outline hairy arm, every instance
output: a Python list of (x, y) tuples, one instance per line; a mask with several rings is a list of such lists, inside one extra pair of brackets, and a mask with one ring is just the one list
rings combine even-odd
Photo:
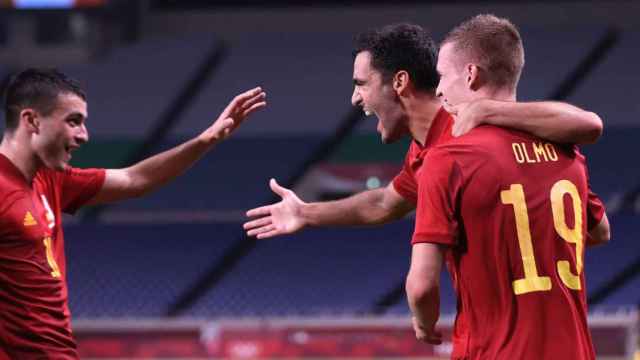
[(453, 136), (459, 136), (482, 124), (488, 124), (521, 130), (555, 142), (585, 144), (594, 143), (601, 136), (603, 127), (602, 121), (598, 115), (567, 103), (551, 101), (529, 102), (514, 102), (483, 99), (461, 104), (448, 109), (455, 116), (456, 122), (453, 127)]
[(374, 225), (387, 223), (401, 218), (414, 209), (414, 206), (405, 200), (402, 196), (397, 193), (392, 184), (382, 188), (365, 191), (346, 198), (334, 201), (310, 203), (303, 207), (301, 213), (303, 218), (307, 224), (314, 226), (339, 225)]
[(255, 219), (245, 223), (244, 228), (249, 236), (256, 236), (260, 239), (297, 232), (307, 226), (348, 225), (370, 225), (386, 223), (400, 218), (414, 209), (414, 205), (410, 203), (397, 193), (391, 184), (384, 188), (366, 191), (341, 200), (310, 203), (303, 202), (292, 190), (284, 188), (273, 179), (269, 183), (272, 191), (282, 198), (281, 202), (249, 210), (246, 215)]

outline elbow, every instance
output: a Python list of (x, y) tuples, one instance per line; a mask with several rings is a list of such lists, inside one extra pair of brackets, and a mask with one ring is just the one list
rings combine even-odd
[(427, 303), (439, 296), (439, 282), (435, 279), (420, 277), (416, 276), (410, 272), (406, 280), (405, 288), (407, 295), (408, 303), (416, 305)]
[(153, 191), (153, 187), (150, 181), (146, 178), (142, 176), (134, 174), (129, 174), (127, 183), (125, 187), (126, 197), (129, 198), (139, 198), (144, 196), (148, 194)]
[(602, 135), (603, 131), (603, 124), (602, 120), (596, 113), (592, 112), (585, 112), (585, 116), (586, 130), (584, 140), (583, 142), (586, 144), (592, 144), (596, 142)]

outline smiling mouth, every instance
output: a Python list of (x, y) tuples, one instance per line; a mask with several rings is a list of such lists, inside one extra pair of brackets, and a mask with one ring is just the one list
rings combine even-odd
[(65, 149), (66, 153), (70, 156), (72, 155), (72, 151), (73, 152), (79, 148), (76, 146), (66, 146)]

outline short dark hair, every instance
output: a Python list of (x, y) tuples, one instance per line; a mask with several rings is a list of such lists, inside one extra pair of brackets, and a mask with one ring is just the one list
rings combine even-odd
[(373, 29), (357, 35), (355, 41), (354, 57), (361, 52), (368, 51), (371, 55), (371, 64), (373, 68), (380, 72), (385, 80), (391, 79), (398, 71), (405, 70), (409, 75), (414, 86), (420, 90), (434, 92), (439, 82), (439, 76), (436, 70), (437, 56), (438, 49), (434, 41), (425, 29), (418, 25), (406, 23), (400, 23), (385, 26), (379, 29)]
[(5, 112), (6, 130), (11, 131), (15, 130), (18, 125), (20, 113), (24, 108), (32, 108), (45, 116), (50, 114), (56, 107), (58, 103), (58, 95), (67, 93), (75, 95), (86, 101), (86, 95), (77, 82), (56, 69), (30, 68), (12, 76), (7, 85), (5, 93)]
[(505, 18), (501, 18), (490, 14), (480, 14), (462, 23), (451, 30), (445, 38), (442, 44), (452, 43), (456, 51), (461, 51), (464, 56), (486, 70), (489, 84), (498, 88), (508, 87), (511, 91), (516, 89), (524, 64), (524, 51), (521, 37), (515, 25)]

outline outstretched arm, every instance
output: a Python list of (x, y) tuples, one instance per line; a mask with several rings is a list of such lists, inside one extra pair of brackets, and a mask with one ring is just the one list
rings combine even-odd
[(244, 226), (248, 236), (257, 236), (259, 239), (293, 233), (307, 226), (348, 225), (367, 225), (380, 224), (401, 218), (414, 209), (414, 205), (406, 201), (402, 196), (397, 193), (391, 184), (384, 188), (366, 191), (340, 200), (324, 202), (308, 203), (302, 201), (293, 191), (280, 186), (273, 178), (270, 183), (271, 190), (282, 198), (281, 202), (249, 210), (246, 215), (256, 219), (246, 222)]
[(250, 114), (266, 105), (266, 94), (261, 88), (257, 87), (235, 97), (223, 111), (212, 125), (195, 138), (171, 149), (146, 159), (126, 168), (120, 169), (107, 169), (104, 184), (99, 192), (89, 203), (93, 204), (106, 203), (129, 198), (141, 196), (160, 187), (183, 173), (216, 144), (229, 136)]
[(598, 115), (567, 103), (551, 101), (531, 102), (514, 102), (483, 99), (471, 102), (459, 104), (448, 109), (454, 117), (453, 136), (459, 136), (482, 124), (488, 124), (521, 130), (554, 142), (584, 144), (594, 143), (602, 134), (602, 121)]

